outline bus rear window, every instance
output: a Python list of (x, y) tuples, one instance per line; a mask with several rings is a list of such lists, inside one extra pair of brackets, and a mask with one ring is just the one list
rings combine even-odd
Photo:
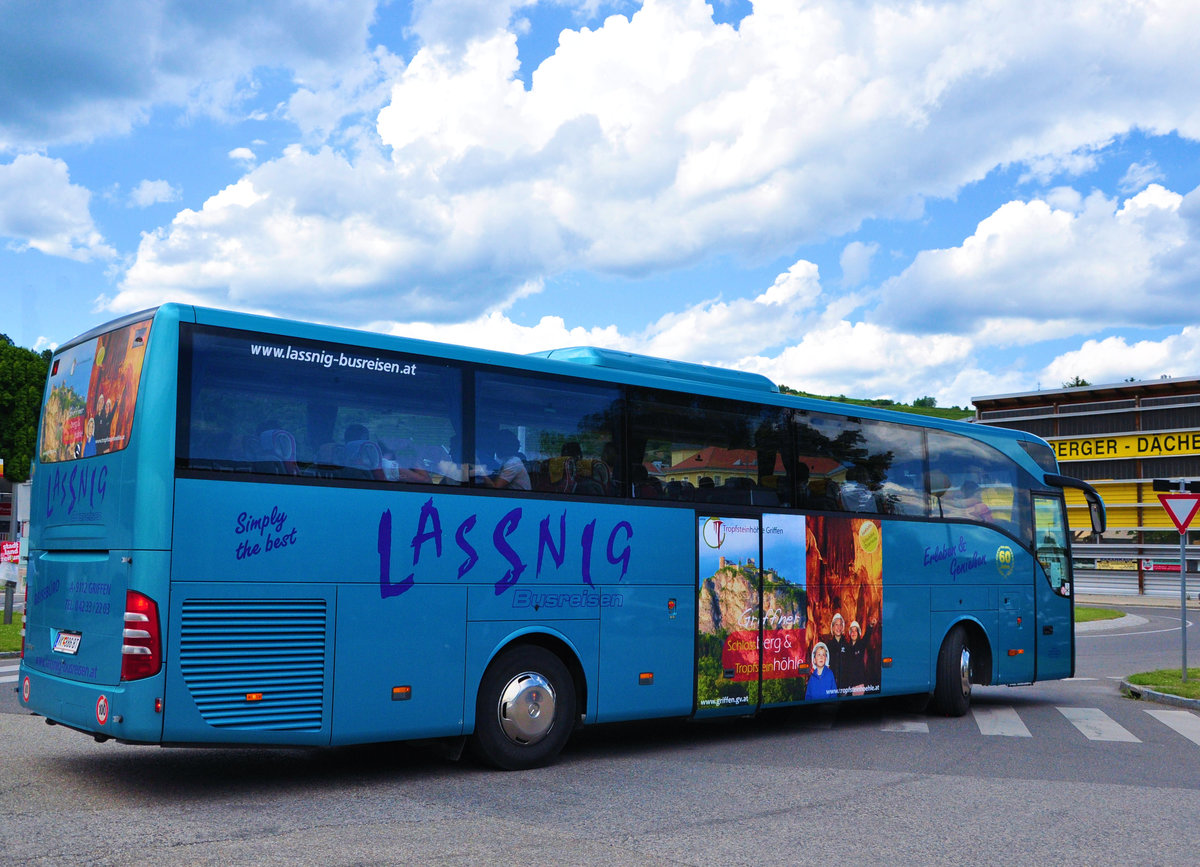
[(73, 460), (118, 451), (129, 445), (144, 355), (152, 320), (148, 319), (121, 327), (64, 350), (52, 359), (39, 438), (40, 462), (48, 463)]

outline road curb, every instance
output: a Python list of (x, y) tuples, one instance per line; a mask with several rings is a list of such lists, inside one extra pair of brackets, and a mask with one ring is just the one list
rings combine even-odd
[(1200, 700), (1181, 697), (1170, 694), (1161, 693), (1143, 686), (1130, 684), (1127, 680), (1120, 683), (1120, 691), (1129, 697), (1138, 700), (1145, 700), (1193, 710), (1200, 710)]
[(1138, 626), (1147, 622), (1146, 618), (1126, 613), (1121, 617), (1075, 624), (1074, 628), (1077, 635), (1120, 628)]

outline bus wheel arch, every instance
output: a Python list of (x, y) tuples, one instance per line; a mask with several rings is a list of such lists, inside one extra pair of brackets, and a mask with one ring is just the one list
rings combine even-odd
[(992, 682), (992, 651), (985, 632), (977, 622), (965, 618), (954, 624), (943, 639), (936, 662), (933, 704), (936, 711), (947, 716), (963, 716), (969, 708), (973, 684), (986, 685)]
[(502, 648), (489, 663), (480, 682), (476, 699), (475, 730), (468, 742), (473, 755), (485, 763), (504, 770), (523, 770), (548, 764), (556, 758), (573, 731), (587, 693), (582, 667), (568, 645), (546, 634), (528, 634)]

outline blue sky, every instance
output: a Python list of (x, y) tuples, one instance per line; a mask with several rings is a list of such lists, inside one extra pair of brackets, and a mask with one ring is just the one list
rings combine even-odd
[(745, 0), (425, 0), (418, 2), (279, 0), (236, 5), (164, 0), (0, 1), (0, 330), (31, 349), (57, 345), (111, 317), (175, 300), (523, 352), (584, 343), (749, 370), (812, 392), (966, 405), (971, 397), (1058, 386), (1077, 375), (1096, 383), (1200, 374), (1200, 100), (1200, 6), (1189, 0), (1007, 3)]

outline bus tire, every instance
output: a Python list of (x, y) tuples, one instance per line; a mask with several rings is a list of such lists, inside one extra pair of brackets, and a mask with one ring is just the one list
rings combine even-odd
[(576, 698), (574, 682), (566, 666), (559, 657), (547, 649), (533, 645), (518, 645), (501, 652), (488, 667), (480, 684), (476, 707), (475, 731), (469, 742), (472, 753), (480, 760), (502, 770), (522, 770), (549, 764), (559, 753), (570, 736), (576, 711)]
[(943, 642), (938, 658), (933, 704), (936, 711), (944, 716), (957, 717), (965, 715), (970, 705), (971, 693), (971, 684), (973, 673), (971, 651), (965, 626), (958, 624), (950, 631)]

